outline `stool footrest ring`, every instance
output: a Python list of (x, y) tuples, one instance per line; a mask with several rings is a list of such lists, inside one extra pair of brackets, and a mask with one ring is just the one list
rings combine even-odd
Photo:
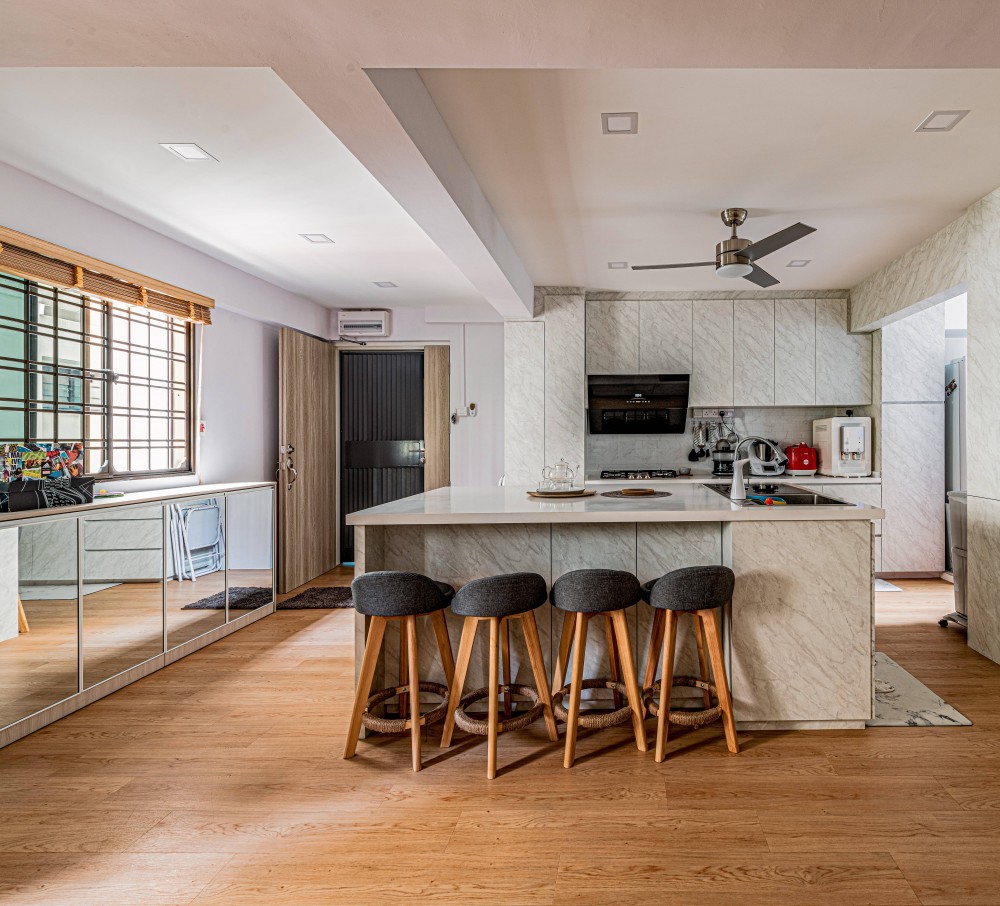
[[(362, 723), (367, 730), (380, 733), (402, 733), (412, 727), (412, 719), (379, 717), (371, 713), (371, 710), (384, 702), (401, 694), (409, 692), (410, 687), (406, 685), (386, 688), (374, 693), (367, 699), (366, 708), (362, 715)], [(421, 681), (418, 685), (421, 692), (425, 692), (440, 696), (442, 700), (440, 704), (418, 718), (419, 722), (422, 726), (429, 726), (441, 721), (446, 716), (449, 691), (447, 687), (438, 683)], [(419, 710), (419, 701), (412, 704)]]
[[(697, 711), (681, 711), (669, 710), (668, 719), (671, 724), (696, 728), (705, 726), (719, 720), (723, 713), (720, 706)], [(708, 691), (717, 699), (716, 688), (714, 684), (693, 676), (674, 676), (672, 686), (686, 686)], [(643, 700), (649, 713), (654, 717), (658, 717), (661, 682), (657, 682), (653, 686), (643, 690)]]
[[(595, 714), (586, 714), (581, 712), (578, 721), (579, 726), (588, 729), (602, 729), (623, 724), (631, 719), (631, 708), (626, 705), (620, 709), (609, 712), (602, 712)], [(627, 699), (627, 689), (624, 683), (606, 678), (592, 678), (582, 680), (582, 689), (607, 689), (618, 693)], [(563, 698), (570, 690), (570, 685), (565, 685), (552, 696), (552, 708), (557, 719), (567, 722), (569, 717), (568, 712), (563, 702)]]
[[(530, 686), (513, 684), (498, 687), (501, 692), (523, 696), (535, 703), (528, 711), (499, 721), (497, 725), (497, 734), (525, 728), (544, 714), (544, 705), (540, 702), (537, 690)], [(464, 696), (455, 712), (455, 722), (458, 727), (470, 734), (485, 736), (489, 733), (489, 721), (471, 717), (465, 709), (472, 704), (487, 698), (489, 694), (489, 687), (483, 687)]]

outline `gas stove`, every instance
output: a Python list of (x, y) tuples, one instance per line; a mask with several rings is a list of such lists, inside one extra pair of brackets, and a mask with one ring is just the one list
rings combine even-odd
[(675, 469), (644, 469), (640, 470), (603, 470), (600, 475), (601, 480), (663, 480), (691, 476), (681, 476)]

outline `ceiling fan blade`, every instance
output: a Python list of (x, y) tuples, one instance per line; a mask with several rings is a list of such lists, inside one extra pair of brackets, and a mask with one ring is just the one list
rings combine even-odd
[(815, 231), (816, 229), (800, 222), (753, 243), (741, 251), (740, 255), (747, 257), (751, 262), (770, 254), (794, 242)]
[(755, 264), (753, 264), (753, 271), (743, 279), (745, 279), (763, 288), (770, 287), (780, 283), (780, 281), (764, 270)]
[(716, 267), (716, 261), (670, 264), (651, 265), (637, 266), (632, 266), (631, 269), (635, 270), (667, 269), (709, 266)]

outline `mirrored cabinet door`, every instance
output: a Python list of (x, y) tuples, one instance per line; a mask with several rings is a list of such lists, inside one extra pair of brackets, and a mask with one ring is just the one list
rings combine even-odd
[(168, 648), (173, 648), (224, 624), (226, 620), (226, 497), (218, 496), (172, 502), (166, 505), (167, 545), (166, 619)]
[(228, 496), (229, 515), (228, 552), (229, 620), (236, 619), (248, 612), (271, 603), (274, 599), (273, 564), (273, 545), (274, 493), (269, 489), (263, 489), (233, 493)]
[(82, 518), (83, 546), (83, 646), (84, 689), (105, 680), (162, 653), (164, 649), (163, 598), (163, 520), (161, 503), (148, 506), (118, 506)]
[(21, 719), (79, 692), (78, 654), (77, 519), (49, 519), (36, 526), (0, 528), (0, 728)]

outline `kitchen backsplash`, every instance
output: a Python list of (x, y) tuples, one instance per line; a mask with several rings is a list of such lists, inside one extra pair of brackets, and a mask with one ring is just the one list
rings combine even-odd
[[(681, 466), (692, 468), (693, 472), (710, 472), (712, 468), (711, 457), (692, 463), (687, 458), (693, 444), (692, 426), (703, 419), (688, 419), (688, 431), (682, 435), (587, 435), (585, 446), (586, 463), (585, 467), (587, 475), (595, 475), (604, 469), (621, 468), (667, 468)], [(741, 437), (757, 435), (778, 441), (782, 447), (799, 442), (811, 443), (813, 420), (835, 416), (838, 410), (833, 407), (788, 407), (784, 408), (735, 409), (735, 430)]]

